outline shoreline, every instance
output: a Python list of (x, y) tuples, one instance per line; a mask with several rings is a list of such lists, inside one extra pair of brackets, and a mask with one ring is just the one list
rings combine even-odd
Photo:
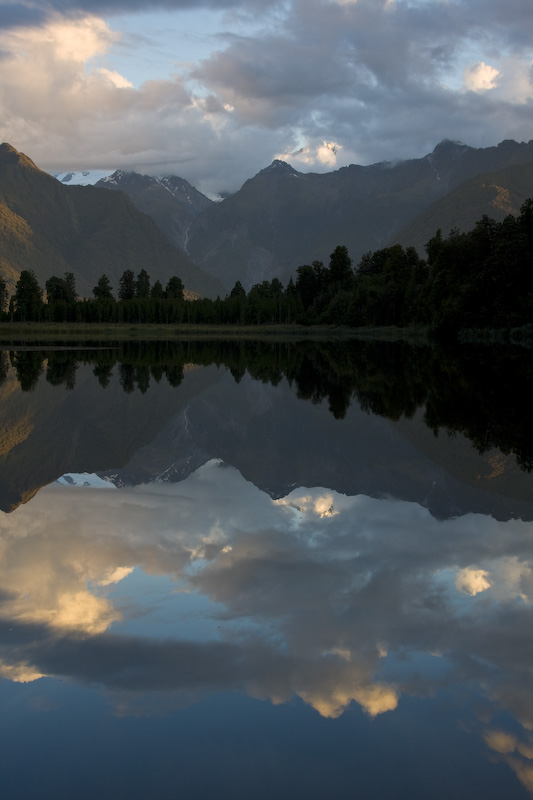
[(352, 328), (331, 326), (273, 325), (244, 326), (234, 325), (146, 324), (52, 323), (40, 323), (2, 322), (0, 326), (0, 345), (28, 342), (63, 342), (104, 341), (115, 342), (136, 340), (173, 341), (190, 339), (251, 340), (264, 340), (271, 341), (371, 339), (391, 341), (409, 341), (413, 343), (428, 343), (429, 339), (426, 328), (404, 328), (386, 327)]

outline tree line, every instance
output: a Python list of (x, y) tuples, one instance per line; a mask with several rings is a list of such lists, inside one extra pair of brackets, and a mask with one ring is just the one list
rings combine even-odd
[(53, 276), (46, 281), (44, 293), (33, 271), (23, 270), (16, 285), (14, 294), (9, 298), (4, 279), (0, 279), (0, 309), (4, 318), (16, 321), (91, 322), (182, 322), (184, 294), (183, 281), (177, 276), (171, 277), (165, 287), (157, 280), (151, 285), (150, 277), (144, 268), (137, 276), (130, 269), (124, 271), (119, 281), (118, 300), (115, 299), (109, 277), (102, 274), (93, 290), (93, 298), (83, 299), (78, 296), (73, 272), (66, 272), (63, 277)]
[(120, 280), (116, 301), (109, 280), (104, 274), (94, 288), (92, 299), (78, 299), (72, 272), (46, 281), (46, 303), (34, 273), (22, 271), (13, 297), (8, 298), (4, 282), (0, 282), (0, 306), (4, 319), (98, 322), (131, 322), (264, 325), (281, 324), (320, 324), (350, 326), (423, 326), (442, 337), (454, 337), (459, 330), (471, 328), (519, 328), (533, 323), (533, 198), (525, 202), (518, 216), (509, 215), (500, 223), (484, 215), (468, 234), (454, 229), (445, 237), (438, 231), (426, 245), (427, 258), (421, 258), (415, 249), (398, 244), (365, 254), (354, 268), (346, 247), (336, 246), (327, 265), (320, 261), (300, 266), (285, 288), (278, 278), (256, 284), (247, 292), (238, 280), (226, 298), (184, 300), (182, 280), (174, 276), (165, 287), (157, 279), (153, 286), (145, 269), (136, 276), (127, 269)]

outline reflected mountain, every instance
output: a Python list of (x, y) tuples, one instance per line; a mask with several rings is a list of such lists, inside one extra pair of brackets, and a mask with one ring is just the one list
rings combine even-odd
[(38, 800), (43, 796), (94, 798), (239, 797), (350, 797), (356, 788), (369, 800), (471, 798), (527, 798), (533, 791), (533, 703), (532, 698), (533, 520), (529, 404), (532, 368), (521, 351), (469, 349), (456, 353), (433, 348), (341, 342), (249, 343), (182, 342), (52, 349), (12, 348), (0, 357), (0, 498), (8, 513), (0, 513), (0, 696), (3, 712), (0, 740), (2, 784), (10, 797)]
[(459, 354), (428, 347), (352, 342), (302, 342), (289, 344), (249, 342), (128, 343), (128, 346), (91, 350), (22, 350), (3, 355), (0, 401), (4, 423), (0, 439), (0, 497), (3, 510), (10, 510), (65, 473), (94, 472), (118, 486), (182, 480), (212, 458), (224, 460), (274, 499), (285, 496), (296, 486), (323, 486), (348, 495), (391, 496), (419, 503), (441, 518), (474, 511), (505, 519), (513, 517), (533, 518), (533, 479), (529, 472), (533, 450), (528, 401), (533, 387), (533, 373), (526, 352), (467, 347)]

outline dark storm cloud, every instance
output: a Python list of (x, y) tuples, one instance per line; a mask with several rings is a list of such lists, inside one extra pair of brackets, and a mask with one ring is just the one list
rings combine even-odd
[(159, 0), (153, 2), (146, 0), (49, 0), (39, 3), (28, 0), (25, 2), (0, 3), (0, 28), (8, 28), (27, 25), (32, 26), (38, 25), (54, 14), (69, 15), (89, 14), (104, 15), (125, 14), (123, 13), (163, 10), (171, 11), (209, 9), (216, 11), (223, 11), (233, 9), (252, 9), (259, 10), (280, 4), (277, 0), (218, 0)]
[(39, 25), (45, 20), (46, 15), (42, 8), (28, 7), (21, 4), (3, 3), (0, 6), (0, 28), (7, 28), (28, 25), (34, 26)]
[(508, 0), (504, 2), (500, 0), (463, 0), (459, 5), (460, 12), (470, 27), (473, 33), (477, 31), (480, 36), (485, 36), (490, 32), (499, 37), (506, 43), (520, 47), (525, 46), (531, 49), (531, 42), (533, 34), (533, 16), (531, 3), (527, 0)]

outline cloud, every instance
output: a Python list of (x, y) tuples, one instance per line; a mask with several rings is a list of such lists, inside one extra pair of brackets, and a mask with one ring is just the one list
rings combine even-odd
[(17, 0), (0, 4), (0, 28), (7, 28), (24, 25), (34, 26), (58, 14), (74, 17), (87, 14), (96, 15), (113, 15), (146, 10), (165, 9), (172, 11), (182, 11), (201, 8), (209, 9), (213, 11), (227, 11), (233, 9), (251, 9), (257, 13), (280, 4), (280, 0), (158, 0), (154, 3), (146, 0), (50, 0), (37, 4), (31, 0)]
[(477, 570), (470, 568), (464, 568), (458, 572), (455, 583), (458, 590), (472, 596), (489, 589), (491, 585), (488, 579), (489, 573), (485, 570)]
[(485, 734), (484, 738), (487, 745), (492, 751), (500, 755), (502, 761), (506, 763), (516, 775), (518, 779), (529, 792), (533, 792), (533, 766), (529, 763), (533, 758), (533, 746), (531, 743), (531, 736), (529, 742), (525, 742), (515, 735), (498, 729), (488, 729)]
[(478, 62), (478, 63), (466, 68), (464, 72), (464, 82), (466, 87), (474, 92), (487, 91), (495, 87), (497, 79), (500, 74), (498, 70), (484, 62)]
[[(34, 6), (6, 5), (7, 28), (0, 32), (0, 137), (27, 153), (44, 169), (57, 172), (72, 169), (133, 169), (154, 174), (178, 173), (207, 192), (236, 188), (280, 154), (298, 166), (320, 172), (352, 163), (366, 163), (425, 155), (443, 138), (459, 139), (473, 146), (493, 145), (504, 138), (528, 139), (533, 118), (530, 44), (533, 28), (528, 0), (513, 0), (512, 11), (498, 0), (467, 3), (391, 3), (362, 0), (353, 3), (313, 0), (266, 4), (211, 1), (201, 6), (220, 13), (218, 34), (210, 37), (211, 54), (197, 61), (181, 62), (178, 42), (174, 53), (168, 53), (166, 72), (140, 82), (128, 73), (128, 64), (117, 57), (130, 46), (102, 15), (153, 8), (140, 1), (54, 3), (33, 18)], [(157, 7), (175, 11), (178, 29), (180, 11), (198, 7), (197, 3), (170, 1)], [(147, 29), (134, 45), (140, 56), (152, 36)], [(233, 30), (227, 30), (237, 19), (247, 21)], [(156, 34), (149, 47), (157, 48)]]
[(32, 682), (44, 676), (44, 675), (30, 666), (22, 663), (16, 664), (7, 664), (0, 659), (0, 676), (5, 679), (18, 683), (23, 683)]
[[(472, 514), (440, 522), (415, 503), (346, 496), (320, 488), (296, 490), (280, 501), (273, 501), (232, 469), (213, 460), (179, 485), (155, 484), (116, 491), (53, 486), (41, 491), (30, 503), (1, 518), (0, 543), (1, 640), (0, 657), (4, 678), (32, 681), (41, 675), (63, 675), (86, 685), (101, 685), (117, 696), (121, 714), (150, 712), (152, 694), (169, 693), (169, 703), (187, 704), (212, 691), (236, 690), (279, 704), (298, 696), (324, 717), (336, 718), (355, 702), (370, 716), (393, 712), (405, 694), (431, 696), (444, 685), (478, 683), (495, 712), (505, 708), (525, 727), (533, 727), (533, 710), (529, 690), (532, 565), (531, 523), (513, 520), (506, 523)], [(427, 675), (409, 661), (410, 653), (439, 654), (447, 671), (429, 670)], [(483, 594), (475, 603), (457, 596), (456, 578), (461, 591)], [(153, 622), (164, 630), (164, 636), (153, 636)]]

